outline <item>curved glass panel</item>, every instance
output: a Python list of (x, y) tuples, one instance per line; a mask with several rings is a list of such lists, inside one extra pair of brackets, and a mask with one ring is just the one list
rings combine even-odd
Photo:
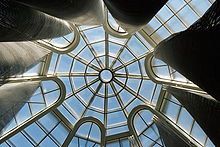
[(108, 23), (113, 30), (119, 33), (126, 33), (126, 31), (119, 26), (119, 25), (109, 12), (107, 14)]
[(160, 135), (156, 126), (154, 122), (153, 121), (153, 114), (148, 110), (140, 110), (135, 116), (133, 121), (133, 125), (138, 137), (138, 138), (141, 143), (143, 147), (156, 146), (161, 147), (159, 146), (164, 146), (162, 139), (161, 140)]
[(54, 52), (56, 52), (62, 54), (70, 52), (75, 49), (79, 42), (79, 34), (77, 29), (74, 24), (68, 23), (66, 21), (66, 24), (71, 32), (72, 33), (67, 34), (67, 35), (55, 38), (40, 40), (35, 41), (35, 43), (48, 49)]
[(70, 45), (71, 43), (72, 42), (73, 42), (75, 37), (74, 36), (74, 32), (73, 32), (69, 34), (61, 37), (51, 39), (43, 40), (42, 41), (52, 46), (54, 46), (60, 48), (64, 48)]
[(160, 60), (153, 57), (152, 62), (151, 60), (151, 64), (154, 74), (159, 77), (159, 78), (168, 80), (173, 81), (179, 82), (188, 83), (192, 84), (192, 82), (191, 82), (182, 75), (176, 71), (176, 70), (169, 66), (167, 64)]
[(32, 147), (37, 146), (52, 146), (57, 147), (62, 145), (67, 136), (69, 132), (69, 128), (68, 130), (61, 121), (61, 120), (57, 118), (57, 116), (53, 113), (49, 113), (43, 117), (35, 122), (31, 124), (31, 125), (17, 133), (17, 134), (9, 139), (3, 143), (5, 146), (14, 146), (19, 147), (28, 146)]
[(100, 147), (101, 139), (101, 132), (99, 127), (94, 123), (90, 122), (85, 122), (87, 123), (83, 123), (78, 129), (75, 135), (69, 145), (71, 147), (71, 146), (78, 147), (85, 146)]

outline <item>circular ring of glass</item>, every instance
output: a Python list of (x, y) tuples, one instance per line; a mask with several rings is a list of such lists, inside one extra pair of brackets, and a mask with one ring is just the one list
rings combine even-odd
[(104, 83), (108, 83), (111, 82), (114, 77), (113, 78), (113, 74), (111, 70), (107, 69), (103, 69), (99, 74), (99, 76), (100, 80)]

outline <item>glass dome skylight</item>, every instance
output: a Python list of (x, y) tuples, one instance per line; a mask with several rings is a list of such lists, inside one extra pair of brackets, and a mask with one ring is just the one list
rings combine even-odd
[[(71, 113), (72, 117), (66, 117), (73, 123), (80, 118), (90, 116), (97, 118), (104, 124), (107, 129), (107, 135), (113, 135), (119, 133), (128, 132), (127, 123), (127, 118), (130, 111), (136, 106), (146, 103), (155, 105), (160, 91), (161, 86), (154, 83), (148, 78), (144, 68), (144, 57), (149, 51), (148, 47), (142, 43), (140, 34), (135, 35), (128, 39), (119, 39), (107, 34), (101, 26), (95, 26), (93, 27), (79, 27), (81, 39), (78, 47), (70, 53), (65, 55), (61, 55), (53, 54), (51, 65), (49, 69), (49, 74), (57, 74), (66, 85), (67, 92), (68, 96), (62, 106), (58, 108), (65, 115), (64, 108), (69, 108), (76, 113)], [(74, 107), (75, 104), (79, 107)]]
[[(24, 74), (14, 78), (38, 79), (55, 77), (62, 81), (66, 88), (65, 97), (58, 107), (51, 109), (45, 113), (38, 119), (19, 130), (0, 145), (1, 147), (8, 146), (58, 146), (67, 145), (75, 147), (83, 146), (94, 147), (102, 146), (103, 139), (107, 147), (125, 147), (142, 145), (143, 146), (165, 146), (154, 121), (156, 115), (149, 110), (143, 109), (134, 114), (130, 113), (136, 108), (141, 105), (147, 105), (162, 115), (183, 134), (199, 146), (214, 146), (211, 141), (192, 117), (178, 101), (164, 90), (163, 84), (157, 83), (146, 73), (145, 64), (145, 57), (151, 52), (158, 43), (172, 34), (187, 29), (194, 22), (201, 17), (215, 0), (169, 0), (167, 3), (158, 13), (142, 30), (127, 38), (118, 38), (109, 34), (104, 30), (103, 26), (76, 26), (75, 32), (66, 36), (49, 40), (42, 40), (38, 42), (49, 42), (50, 47), (64, 48), (69, 46), (76, 35), (75, 42), (77, 45), (70, 53), (64, 53), (52, 52), (40, 63)], [(50, 101), (54, 95), (58, 98), (58, 94), (53, 92), (61, 91), (59, 95), (62, 95), (62, 86), (56, 85), (53, 79), (43, 81), (28, 103), (39, 103), (32, 100), (37, 96), (41, 94), (42, 100), (41, 104), (46, 107), (45, 101), (49, 101), (51, 106), (54, 101)], [(167, 65), (159, 61), (154, 60), (151, 68), (160, 79), (177, 80), (179, 76), (175, 79), (174, 75), (178, 74), (175, 70), (172, 74), (172, 69)], [(107, 14), (115, 32), (124, 33), (109, 14)], [(16, 124), (16, 121), (10, 123), (5, 130)], [(21, 110), (32, 110), (31, 104), (27, 106), (31, 108)], [(132, 120), (129, 120), (131, 114), (134, 115)], [(184, 79), (185, 84), (190, 82)], [(35, 107), (35, 109), (40, 109), (40, 107)], [(188, 121), (184, 120), (185, 117)]]

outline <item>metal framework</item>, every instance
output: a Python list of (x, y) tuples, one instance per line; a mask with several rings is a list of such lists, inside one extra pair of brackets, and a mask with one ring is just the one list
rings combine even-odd
[(79, 129), (81, 125), (87, 122), (91, 122), (96, 124), (99, 128), (101, 132), (101, 141), (100, 145), (103, 146), (105, 146), (105, 128), (101, 121), (98, 120), (98, 119), (91, 117), (85, 117), (81, 119), (75, 124), (74, 128), (70, 131), (70, 132), (68, 136), (62, 146), (65, 147), (65, 146), (69, 146), (70, 143), (73, 138), (76, 134), (77, 130)]

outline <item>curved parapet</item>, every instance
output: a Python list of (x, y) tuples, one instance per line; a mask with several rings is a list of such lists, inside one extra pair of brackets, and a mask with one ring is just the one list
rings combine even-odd
[[(28, 126), (48, 113), (53, 109), (58, 107), (64, 101), (66, 93), (65, 85), (63, 83), (59, 78), (53, 77), (35, 77), (30, 78), (26, 77), (28, 78), (16, 78), (8, 79), (7, 82), (10, 83), (19, 83), (27, 81), (39, 82), (41, 83), (39, 89), (37, 89), (35, 93), (26, 101), (24, 101), (23, 107), (15, 114), (12, 116), (11, 121), (9, 124), (2, 129), (0, 137), (0, 144)], [(7, 114), (6, 112), (6, 114), (1, 117), (3, 118), (8, 115)], [(14, 108), (12, 108), (9, 112), (14, 110)], [(52, 86), (53, 87), (48, 87), (48, 85)]]
[(53, 0), (53, 3), (51, 3), (51, 0), (13, 0), (15, 1), (30, 7), (41, 11), (53, 16), (66, 20), (73, 22), (78, 25), (95, 25), (100, 24), (103, 22), (104, 14), (104, 6), (102, 0), (67, 0), (63, 1), (57, 0)]
[(37, 45), (32, 42), (4, 42), (0, 43), (0, 56), (1, 54), (0, 63), (0, 77), (4, 79), (8, 78), (8, 77), (16, 75), (21, 74), (27, 71), (35, 65), (39, 63), (49, 52), (48, 50)]
[(21, 4), (7, 0), (5, 0), (0, 2), (0, 42), (23, 41), (28, 41), (42, 39), (52, 38), (61, 36), (70, 33), (70, 30), (68, 26), (64, 21), (48, 15), (44, 13), (30, 8)]
[[(137, 141), (138, 145), (138, 146), (142, 147), (143, 146), (140, 140), (139, 139), (138, 135), (136, 131), (134, 121), (136, 116), (140, 111), (145, 110), (150, 112), (154, 115), (153, 117), (153, 121), (157, 124), (162, 124), (162, 126), (166, 126), (165, 130), (172, 133), (173, 135), (171, 136), (175, 136), (175, 140), (178, 137), (179, 142), (181, 139), (181, 143), (186, 146), (195, 146), (199, 145), (192, 139), (190, 138), (185, 134), (181, 134), (183, 133), (179, 128), (175, 126), (167, 119), (161, 113), (154, 109), (155, 108), (149, 105), (140, 105), (136, 107), (130, 112), (128, 119), (128, 125), (129, 129), (134, 136)], [(142, 119), (144, 119), (143, 117)]]
[(140, 0), (136, 1), (128, 0), (104, 0), (105, 3), (108, 9), (112, 15), (119, 23), (121, 27), (125, 30), (130, 33), (133, 33), (141, 29), (145, 24), (149, 22), (152, 18), (162, 7), (167, 1), (168, 0)]
[(131, 34), (122, 29), (119, 25), (115, 20), (107, 9), (106, 7), (105, 12), (105, 16), (103, 24), (103, 27), (107, 33), (115, 37), (120, 38), (127, 38), (131, 37)]
[(154, 52), (150, 52), (146, 55), (145, 62), (145, 68), (146, 72), (150, 79), (156, 83), (161, 84), (171, 85), (174, 86), (188, 88), (194, 90), (201, 91), (199, 92), (205, 93), (204, 91), (199, 88), (199, 87), (192, 83), (188, 83), (180, 81), (175, 80), (168, 78), (162, 78), (157, 75), (153, 70), (152, 63), (152, 61), (154, 57)]
[[(28, 81), (26, 82), (12, 83), (8, 83), (1, 86), (0, 89), (0, 94), (1, 92), (0, 99), (0, 131), (12, 120), (14, 116), (13, 115), (20, 111), (20, 110), (24, 105), (25, 104), (24, 102), (29, 100), (29, 99), (37, 89), (39, 87), (40, 83), (39, 81)], [(14, 111), (11, 111), (12, 110)]]
[[(71, 33), (65, 36), (62, 36), (58, 38), (54, 38), (48, 41), (46, 40), (39, 40), (33, 42), (43, 47), (59, 54), (65, 54), (70, 52), (75, 49), (78, 45), (80, 41), (80, 37), (79, 32), (76, 27), (76, 26), (70, 23), (67, 23), (71, 31)], [(58, 42), (63, 42), (61, 43), (56, 43)], [(67, 38), (66, 36), (68, 36), (68, 40)]]
[(167, 90), (170, 93), (175, 96), (176, 99), (182, 104), (198, 123), (213, 143), (217, 146), (219, 146), (220, 144), (219, 137), (220, 139), (220, 133), (219, 135), (220, 130), (219, 126), (220, 118), (220, 102), (219, 102), (208, 95), (203, 95), (187, 90), (172, 87), (168, 87)]
[(220, 101), (220, 89), (219, 84), (220, 80), (219, 64), (218, 65), (220, 56), (217, 52), (220, 48), (219, 41), (218, 37), (220, 33), (219, 25), (220, 7), (220, 2), (216, 1), (203, 16), (196, 22), (187, 30), (173, 35), (159, 44), (155, 49), (155, 57), (162, 60), (175, 69), (180, 73), (216, 99)]

